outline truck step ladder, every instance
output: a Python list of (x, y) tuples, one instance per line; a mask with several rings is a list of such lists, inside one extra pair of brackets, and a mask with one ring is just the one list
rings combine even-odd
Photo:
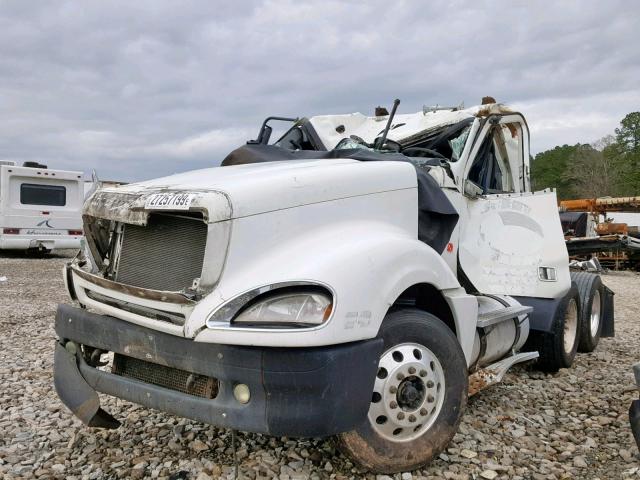
[(533, 352), (523, 352), (512, 355), (488, 366), (478, 370), (469, 376), (469, 389), (468, 393), (469, 397), (473, 396), (482, 390), (501, 381), (508, 370), (515, 364), (539, 358), (539, 353), (535, 351)]
[(533, 307), (521, 305), (511, 306), (483, 313), (478, 316), (477, 327), (480, 328), (485, 328), (529, 313), (533, 311)]

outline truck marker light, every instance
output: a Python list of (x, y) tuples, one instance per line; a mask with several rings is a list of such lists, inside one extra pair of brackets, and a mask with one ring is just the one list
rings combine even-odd
[(16, 235), (20, 233), (20, 230), (17, 228), (3, 228), (3, 234), (16, 234)]
[(454, 247), (453, 243), (448, 243), (446, 248), (447, 252), (451, 253), (453, 251)]
[(324, 321), (325, 321), (331, 316), (333, 308), (333, 304), (331, 302), (326, 308), (324, 313), (323, 320)]
[(245, 384), (238, 384), (234, 387), (233, 392), (234, 396), (237, 401), (242, 404), (247, 404), (250, 399), (250, 391), (249, 387)]
[(68, 230), (68, 234), (74, 236), (81, 236), (83, 233), (83, 231), (81, 230)]

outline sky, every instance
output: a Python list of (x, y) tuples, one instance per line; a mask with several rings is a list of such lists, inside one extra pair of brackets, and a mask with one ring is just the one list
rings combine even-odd
[(401, 98), (400, 113), (419, 112), (423, 105), (476, 105), (487, 94), (524, 112), (530, 126), (532, 154), (560, 144), (589, 143), (611, 133), (627, 113), (640, 110), (640, 3), (635, 1), (452, 1), (232, 1), (39, 1), (5, 0), (0, 3), (0, 159), (43, 162), (53, 168), (95, 171), (101, 179), (135, 181), (218, 164), (229, 151), (256, 136), (261, 122), (268, 115), (303, 116), (356, 112), (371, 114), (377, 105), (390, 105), (394, 98)]

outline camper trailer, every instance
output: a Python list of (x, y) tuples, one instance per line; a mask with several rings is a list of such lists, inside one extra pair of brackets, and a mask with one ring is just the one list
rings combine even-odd
[(11, 161), (0, 161), (0, 250), (24, 250), (45, 253), (55, 249), (71, 249), (79, 248), (82, 235), (82, 223), (81, 212), (84, 196), (82, 172), (53, 170), (35, 162), (25, 162), (22, 167)]

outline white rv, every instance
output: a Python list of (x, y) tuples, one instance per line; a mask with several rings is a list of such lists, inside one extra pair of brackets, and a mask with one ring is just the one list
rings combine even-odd
[(24, 166), (18, 166), (12, 161), (0, 161), (0, 249), (26, 250), (48, 252), (54, 249), (79, 248), (83, 233), (81, 213), (84, 197), (82, 172), (53, 170), (34, 162), (25, 162)]

